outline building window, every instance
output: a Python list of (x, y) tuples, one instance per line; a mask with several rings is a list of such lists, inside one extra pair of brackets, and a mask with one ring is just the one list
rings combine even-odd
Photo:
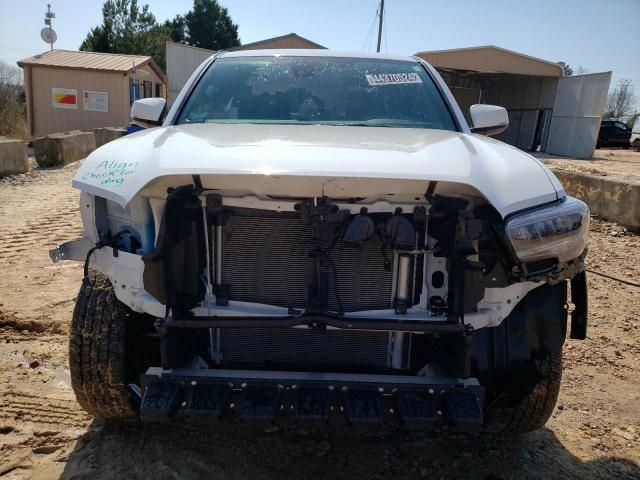
[(163, 96), (163, 87), (162, 83), (156, 83), (155, 86), (155, 96), (158, 97), (162, 98)]
[(150, 81), (143, 81), (143, 94), (144, 98), (148, 98), (153, 96), (152, 89), (152, 82)]

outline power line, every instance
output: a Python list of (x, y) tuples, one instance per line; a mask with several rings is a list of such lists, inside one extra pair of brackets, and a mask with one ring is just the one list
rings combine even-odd
[(361, 50), (364, 50), (366, 45), (369, 43), (370, 45), (370, 38), (372, 38), (372, 35), (374, 30), (375, 24), (378, 14), (377, 9), (376, 12), (371, 23), (371, 25), (369, 31), (361, 48)]

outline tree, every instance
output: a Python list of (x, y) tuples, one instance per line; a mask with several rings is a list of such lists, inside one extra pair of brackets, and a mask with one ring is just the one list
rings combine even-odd
[(590, 70), (587, 68), (581, 65), (580, 65), (576, 68), (575, 73), (577, 75), (584, 75), (590, 73)]
[(181, 15), (177, 15), (173, 20), (165, 20), (165, 27), (169, 29), (169, 33), (172, 40), (177, 43), (187, 43), (187, 39), (186, 22), (185, 16)]
[(194, 46), (213, 50), (217, 50), (240, 46), (240, 40), (238, 36), (238, 26), (234, 24), (226, 8), (220, 6), (217, 0), (194, 0), (193, 9), (187, 13), (184, 17), (178, 16), (170, 23), (174, 40), (183, 42)]
[(20, 70), (0, 61), (0, 136), (17, 137), (22, 139), (25, 135), (25, 106), (23, 100), (23, 89)]
[(564, 76), (572, 76), (573, 74), (573, 69), (566, 63), (562, 61), (558, 62), (557, 63), (563, 68), (563, 72)]
[(86, 38), (80, 46), (80, 50), (110, 53), (116, 53), (146, 55), (152, 56), (161, 67), (165, 67), (165, 41), (170, 38), (170, 30), (167, 26), (158, 24), (154, 16), (149, 10), (148, 4), (139, 8), (138, 0), (106, 0), (103, 6), (103, 24), (91, 29)]
[(613, 90), (609, 94), (607, 100), (607, 106), (605, 114), (606, 118), (616, 118), (620, 119), (632, 114), (634, 110), (636, 99), (634, 92), (634, 87), (632, 81), (627, 79), (621, 79)]

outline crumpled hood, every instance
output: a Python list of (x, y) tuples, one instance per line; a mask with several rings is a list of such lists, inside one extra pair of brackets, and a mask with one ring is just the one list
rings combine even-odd
[(512, 212), (554, 200), (564, 193), (558, 181), (546, 167), (529, 155), (509, 145), (481, 136), (440, 130), (372, 127), (309, 125), (194, 124), (154, 128), (127, 136), (107, 144), (93, 152), (83, 163), (72, 182), (74, 187), (112, 200), (124, 206), (144, 187), (160, 177), (175, 175), (257, 175), (404, 179), (461, 183), (476, 188), (503, 216)]

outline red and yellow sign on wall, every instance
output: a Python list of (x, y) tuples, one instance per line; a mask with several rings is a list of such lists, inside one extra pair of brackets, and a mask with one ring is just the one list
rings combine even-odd
[(52, 90), (52, 104), (54, 108), (71, 109), (78, 109), (78, 103), (77, 90), (75, 89), (60, 88), (54, 87)]

